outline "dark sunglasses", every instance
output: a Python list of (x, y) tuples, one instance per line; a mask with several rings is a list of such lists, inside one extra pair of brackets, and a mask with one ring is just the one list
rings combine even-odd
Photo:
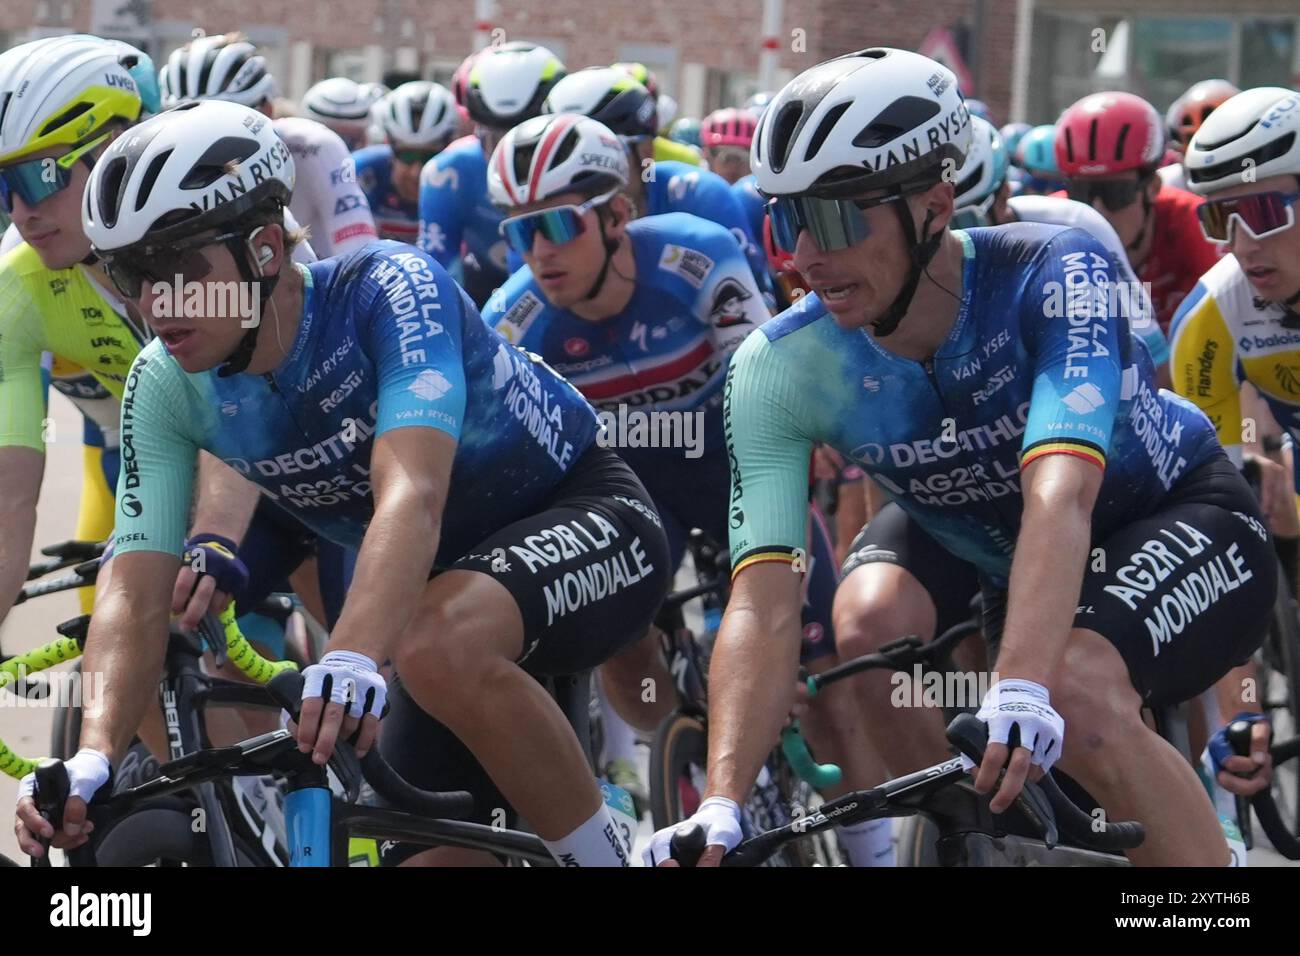
[(564, 205), (506, 219), (500, 223), (499, 232), (513, 249), (521, 255), (531, 253), (535, 237), (539, 232), (551, 243), (561, 245), (574, 240), (586, 230), (581, 217), (588, 211), (610, 200), (618, 191), (614, 190), (594, 197), (579, 205)]
[(100, 259), (115, 287), (126, 300), (139, 300), (145, 281), (155, 284), (172, 284), (180, 277), (181, 284), (201, 280), (211, 273), (213, 265), (202, 250), (214, 244), (243, 237), (241, 232), (230, 232), (219, 235), (170, 244), (155, 251), (150, 247), (136, 247), (100, 254)]
[(424, 149), (413, 148), (409, 149), (394, 149), (393, 156), (396, 161), (409, 165), (413, 164), (422, 166), (441, 153), (441, 149)]
[(1294, 204), (1300, 197), (1300, 193), (1289, 194), (1278, 191), (1268, 191), (1244, 196), (1203, 202), (1197, 208), (1198, 221), (1206, 238), (1212, 242), (1227, 243), (1231, 238), (1232, 222), (1235, 218), (1254, 239), (1262, 239), (1282, 232), (1295, 224)]
[(1100, 199), (1106, 209), (1111, 212), (1119, 212), (1132, 204), (1149, 182), (1149, 177), (1142, 177), (1135, 180), (1098, 180), (1076, 179), (1067, 180), (1065, 186), (1068, 198), (1092, 206), (1095, 199)]
[(824, 253), (842, 250), (863, 241), (872, 233), (865, 211), (871, 208), (900, 200), (914, 192), (923, 191), (919, 189), (872, 199), (829, 199), (806, 195), (798, 196), (779, 196), (770, 200), (766, 208), (771, 221), (773, 238), (778, 247), (793, 254), (800, 232), (807, 230), (818, 248)]
[(77, 147), (60, 157), (37, 159), (0, 168), (0, 204), (7, 213), (12, 213), (15, 197), (21, 198), (28, 207), (34, 206), (66, 188), (71, 182), (73, 168), (78, 160), (84, 161), (88, 168), (93, 168), (94, 160), (88, 153), (105, 141), (110, 134), (106, 133)]

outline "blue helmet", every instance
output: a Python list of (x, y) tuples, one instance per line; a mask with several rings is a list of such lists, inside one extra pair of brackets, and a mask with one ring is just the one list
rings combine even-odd
[(1035, 127), (1025, 133), (1018, 144), (1017, 155), (1018, 165), (1032, 172), (1056, 178), (1060, 178), (1060, 171), (1056, 161), (1054, 144), (1056, 131), (1054, 123)]
[(676, 120), (669, 129), (668, 137), (672, 140), (699, 148), (700, 144), (700, 138), (701, 120), (689, 117), (684, 117)]
[(1000, 128), (999, 133), (1008, 152), (1009, 156), (1014, 156), (1020, 141), (1033, 127), (1027, 123), (1008, 123)]
[(969, 98), (964, 101), (971, 116), (980, 118), (992, 124), (992, 119), (991, 112), (987, 104), (983, 101), (978, 99)]

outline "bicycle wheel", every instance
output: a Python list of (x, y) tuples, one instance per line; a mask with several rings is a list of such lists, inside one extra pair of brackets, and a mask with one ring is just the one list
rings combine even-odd
[(652, 740), (649, 765), (651, 815), (655, 831), (686, 819), (696, 811), (702, 799), (707, 763), (707, 738), (703, 721), (679, 711), (671, 714), (662, 721)]
[[(213, 866), (210, 848), (204, 834), (195, 831), (195, 803), (178, 797), (164, 797), (142, 803), (140, 808), (114, 822), (95, 841), (95, 858), (100, 867), (185, 866)], [(233, 839), (238, 866), (255, 867), (261, 865), (258, 853), (236, 834)]]
[[(1297, 619), (1296, 606), (1285, 586), (1279, 588), (1269, 632), (1262, 649), (1261, 695), (1264, 707), (1273, 722), (1275, 739), (1286, 739), (1296, 736), (1298, 727), (1297, 715), (1300, 711), (1300, 623)], [(1281, 816), (1293, 832), (1300, 832), (1300, 761), (1290, 761), (1274, 773), (1272, 791)]]

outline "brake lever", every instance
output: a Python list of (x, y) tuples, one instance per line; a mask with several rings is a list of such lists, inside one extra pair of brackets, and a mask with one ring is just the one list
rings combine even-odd
[[(1055, 814), (1049, 800), (1037, 783), (1026, 779), (1015, 802), (1034, 828), (1040, 832), (1048, 848), (1054, 848), (1060, 839)], [(947, 730), (947, 738), (956, 749), (978, 766), (982, 763), (987, 740), (987, 726), (972, 714), (960, 714), (950, 724)], [(1005, 768), (999, 775), (999, 783), (1003, 778)]]

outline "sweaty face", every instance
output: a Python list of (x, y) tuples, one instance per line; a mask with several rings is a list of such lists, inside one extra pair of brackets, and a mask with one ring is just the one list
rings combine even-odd
[(808, 229), (800, 232), (794, 253), (794, 265), (842, 328), (859, 328), (881, 317), (899, 294), (906, 279), (909, 263), (904, 232), (892, 202), (865, 210), (870, 231), (863, 240), (847, 248), (831, 252), (822, 252), (813, 241)]
[(223, 243), (213, 243), (187, 254), (191, 262), (200, 261), (199, 273), (205, 264), (209, 271), (196, 281), (181, 273), (179, 284), (174, 269), (159, 267), (159, 274), (173, 273), (166, 281), (144, 283), (136, 304), (170, 353), (187, 373), (204, 371), (223, 363), (233, 353), (248, 330), (246, 324), (261, 321), (258, 283), (245, 283), (230, 251)]
[[(1300, 290), (1300, 223), (1276, 234), (1262, 239), (1255, 239), (1234, 219), (1227, 250), (1235, 256), (1257, 295), (1269, 301), (1282, 302)], [(1266, 178), (1255, 183), (1246, 183), (1216, 192), (1208, 199), (1228, 199), (1271, 190), (1293, 195), (1300, 187), (1300, 177), (1284, 175)], [(1300, 211), (1293, 207), (1299, 219)]]
[[(55, 269), (67, 268), (83, 260), (91, 251), (90, 244), (83, 231), (81, 220), (81, 202), (90, 171), (84, 162), (77, 161), (69, 171), (70, 177), (67, 187), (29, 207), (20, 196), (14, 195), (11, 217), (23, 239), (33, 247), (46, 268)], [(49, 159), (62, 154), (67, 150), (56, 150), (39, 153), (31, 159)]]
[[(582, 232), (567, 243), (553, 243), (539, 231), (535, 234), (531, 251), (523, 253), (523, 257), (550, 303), (560, 308), (567, 308), (581, 301), (593, 286), (604, 264), (605, 254), (597, 208), (581, 214)], [(577, 206), (585, 201), (585, 197), (572, 192), (511, 210), (511, 216), (569, 205)]]

